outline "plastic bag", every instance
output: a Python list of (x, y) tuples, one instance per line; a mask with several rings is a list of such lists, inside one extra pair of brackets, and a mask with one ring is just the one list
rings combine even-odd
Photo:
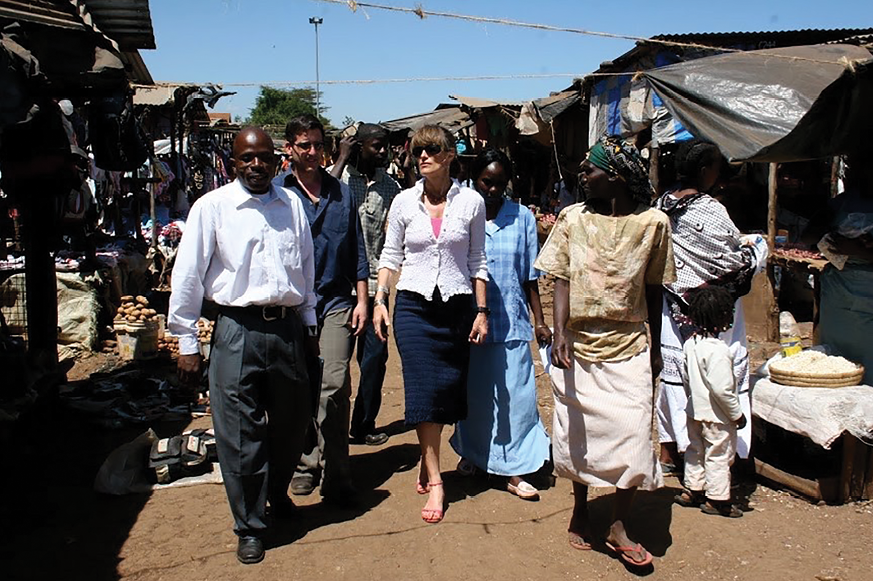
[(798, 353), (802, 351), (800, 332), (799, 328), (792, 314), (786, 310), (779, 313), (780, 337), (780, 341), (783, 355), (787, 357)]
[(741, 246), (745, 246), (752, 249), (756, 261), (755, 274), (758, 274), (764, 270), (767, 264), (767, 258), (769, 254), (769, 248), (766, 241), (762, 235), (758, 234), (748, 234), (740, 236), (740, 242)]
[(149, 492), (153, 488), (146, 478), (146, 470), (149, 453), (153, 442), (157, 440), (157, 434), (150, 428), (131, 442), (122, 445), (111, 452), (100, 468), (95, 478), (94, 487), (95, 491), (106, 494), (117, 495), (123, 495), (131, 493)]
[[(867, 234), (873, 230), (873, 221), (870, 221), (868, 215), (864, 213), (850, 213), (839, 225), (837, 229), (837, 233), (847, 238), (858, 238)], [(837, 269), (842, 270), (849, 257), (846, 255), (838, 253), (834, 244), (832, 236), (829, 232), (818, 242), (817, 246), (819, 250)]]

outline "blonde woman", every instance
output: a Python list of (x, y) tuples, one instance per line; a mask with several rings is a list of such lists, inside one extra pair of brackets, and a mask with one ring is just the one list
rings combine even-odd
[(405, 395), (405, 423), (415, 427), (422, 453), (422, 462), (416, 486), (418, 493), (430, 495), (420, 515), (428, 523), (438, 523), (443, 519), (445, 498), (439, 463), (439, 450), (443, 426), (465, 419), (467, 411), (466, 385), (469, 361), (469, 343), (482, 344), (487, 336), (489, 311), (486, 304), (485, 207), (483, 199), (475, 190), (463, 187), (449, 176), (449, 168), (455, 156), (455, 140), (451, 133), (439, 126), (424, 126), (416, 132), (411, 141), (411, 152), (422, 177), (415, 185), (396, 196), (389, 211), (386, 239), (380, 259), (373, 319), (377, 336), (383, 341), (387, 340), (389, 324), (388, 287), (390, 274), (402, 269), (397, 285), (394, 319), (397, 346), (401, 358)]

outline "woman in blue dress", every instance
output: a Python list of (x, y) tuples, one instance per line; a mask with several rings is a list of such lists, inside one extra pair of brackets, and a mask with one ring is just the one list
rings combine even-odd
[[(486, 210), (486, 253), (488, 264), (487, 303), (491, 311), (488, 336), (482, 345), (471, 345), (470, 364), (467, 387), (468, 419), (458, 422), (450, 443), (462, 459), (458, 467), (461, 473), (470, 474), (476, 469), (507, 478), (507, 490), (523, 499), (534, 500), (539, 498), (539, 491), (523, 478), (540, 469), (550, 456), (549, 439), (538, 413), (534, 370), (529, 342), (535, 334), (540, 345), (551, 344), (551, 331), (544, 322), (537, 281), (539, 273), (532, 267), (538, 251), (535, 217), (528, 209), (503, 196), (512, 172), (511, 162), (503, 152), (491, 149), (479, 154), (474, 165), (475, 187), (484, 198)], [(532, 326), (529, 313), (534, 314)]]

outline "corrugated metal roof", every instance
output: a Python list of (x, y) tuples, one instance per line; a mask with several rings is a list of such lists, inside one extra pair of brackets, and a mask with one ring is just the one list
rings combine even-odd
[(425, 125), (435, 124), (446, 128), (454, 133), (464, 128), (473, 124), (473, 122), (468, 113), (462, 110), (459, 106), (440, 109), (421, 114), (379, 123), (391, 132), (406, 130), (415, 131)]
[(578, 90), (567, 90), (549, 96), (544, 98), (534, 100), (533, 103), (542, 121), (547, 123), (564, 112), (581, 99), (581, 92)]
[(194, 92), (200, 89), (200, 85), (195, 84), (175, 83), (157, 83), (153, 85), (133, 85), (134, 90), (133, 101), (134, 105), (161, 106), (175, 104), (176, 92), (179, 89), (184, 89), (179, 97), (183, 99), (189, 94)]
[(482, 108), (501, 107), (520, 108), (524, 103), (520, 101), (498, 101), (473, 97), (469, 97), (458, 95), (449, 95), (450, 98), (455, 100), (466, 106), (473, 108)]
[(79, 0), (87, 9), (97, 27), (105, 34), (117, 42), (121, 50), (144, 49), (155, 49), (156, 47), (148, 0)]
[(758, 39), (765, 36), (769, 40), (779, 40), (786, 41), (795, 37), (802, 37), (802, 44), (816, 44), (840, 40), (855, 36), (873, 33), (873, 28), (854, 28), (850, 29), (807, 29), (776, 31), (732, 32), (714, 32), (694, 33), (664, 34), (650, 37), (654, 40), (664, 40), (676, 42), (697, 42), (714, 46), (725, 47), (725, 43), (738, 39), (746, 41)]
[(651, 54), (659, 49), (676, 51), (678, 55), (689, 50), (698, 52), (694, 58), (718, 54), (720, 48), (736, 48), (744, 50), (750, 50), (830, 43), (852, 39), (859, 36), (873, 34), (873, 28), (847, 28), (845, 29), (814, 29), (743, 32), (710, 32), (654, 35), (651, 39), (681, 43), (698, 44), (712, 47), (712, 52), (701, 49), (690, 49), (678, 46), (670, 47), (653, 42), (639, 41), (634, 48), (612, 60), (602, 63), (596, 72), (600, 73), (625, 71), (633, 63), (641, 57)]
[(150, 85), (155, 83), (138, 50), (121, 51), (121, 58), (128, 73), (128, 77), (132, 83), (137, 83), (145, 85)]
[(70, 2), (61, 2), (57, 0), (0, 0), (0, 17), (21, 21), (75, 30), (89, 30), (90, 28), (83, 22)]

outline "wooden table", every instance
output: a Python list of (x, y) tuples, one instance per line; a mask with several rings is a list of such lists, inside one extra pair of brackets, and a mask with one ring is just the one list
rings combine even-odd
[[(834, 503), (873, 499), (873, 448), (847, 431), (850, 427), (857, 433), (858, 422), (870, 430), (869, 412), (873, 405), (873, 389), (867, 386), (844, 388), (819, 389), (782, 386), (769, 381), (759, 380), (752, 389), (753, 428), (758, 438), (754, 450), (756, 472), (761, 476), (811, 498)], [(792, 472), (786, 457), (794, 460), (802, 456), (804, 460), (803, 469)], [(851, 419), (846, 417), (847, 406), (853, 410)], [(816, 405), (810, 405), (810, 398), (815, 398)], [(793, 462), (793, 468), (798, 468), (797, 462)], [(806, 472), (803, 476), (796, 472)]]

